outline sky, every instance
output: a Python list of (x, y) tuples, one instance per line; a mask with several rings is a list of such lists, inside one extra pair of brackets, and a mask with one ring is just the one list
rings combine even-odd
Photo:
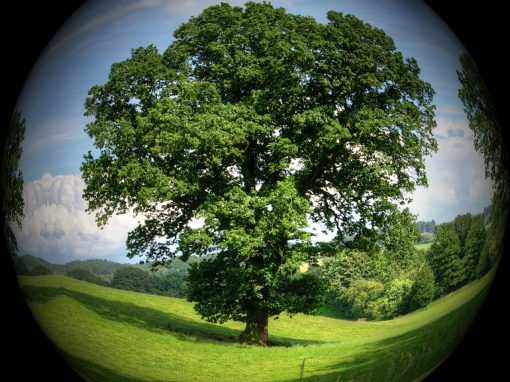
[[(162, 53), (172, 41), (174, 30), (191, 16), (198, 15), (205, 7), (218, 3), (212, 0), (155, 0), (99, 1), (87, 2), (63, 25), (42, 54), (27, 80), (17, 106), (26, 120), (26, 131), (20, 167), (25, 181), (23, 197), (25, 202), (23, 229), (15, 229), (21, 254), (37, 255), (56, 263), (89, 258), (106, 258), (117, 261), (125, 261), (125, 241), (127, 232), (137, 224), (138, 219), (130, 214), (115, 216), (103, 230), (96, 227), (94, 215), (86, 212), (86, 203), (81, 197), (84, 184), (79, 171), (84, 154), (93, 149), (92, 142), (83, 130), (88, 120), (84, 115), (84, 103), (90, 87), (106, 82), (111, 64), (128, 58), (132, 48), (154, 44)], [(416, 189), (410, 209), (421, 220), (434, 220), (438, 223), (451, 220), (460, 213), (480, 213), (490, 202), (492, 191), (490, 182), (485, 179), (482, 157), (473, 149), (473, 136), (456, 93), (460, 85), (457, 79), (458, 57), (465, 50), (446, 25), (423, 2), (410, 0), (283, 0), (272, 2), (274, 6), (283, 6), (287, 12), (313, 16), (320, 22), (326, 22), (326, 12), (331, 9), (355, 16), (383, 30), (394, 39), (397, 47), (405, 56), (417, 58), (423, 79), (431, 83), (436, 92), (435, 98), (437, 127), (435, 133), (439, 147), (437, 153), (426, 160), (429, 187)], [(243, 5), (245, 1), (228, 1), (236, 5)]]

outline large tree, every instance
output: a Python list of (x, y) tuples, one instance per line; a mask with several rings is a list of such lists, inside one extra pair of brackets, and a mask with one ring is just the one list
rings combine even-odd
[(105, 224), (110, 216), (133, 209), (145, 218), (127, 237), (128, 256), (142, 255), (159, 264), (176, 256), (200, 255), (206, 258), (189, 269), (188, 298), (196, 302), (195, 309), (207, 320), (217, 322), (233, 319), (247, 323), (241, 340), (262, 345), (268, 344), (268, 317), (285, 312), (313, 312), (321, 303), (322, 284), (318, 278), (299, 274), (299, 266), (317, 253), (309, 227), (311, 223), (337, 235), (319, 248), (324, 256), (349, 241), (363, 247), (386, 235), (388, 226), (402, 219), (398, 205), (406, 202), (416, 185), (426, 185), (424, 157), (435, 150), (433, 88), (421, 79), (416, 60), (403, 58), (390, 36), (352, 16), (330, 11), (327, 24), (320, 24), (312, 18), (289, 14), (267, 3), (247, 3), (244, 8), (223, 4), (211, 7), (177, 28), (174, 41), (162, 55), (153, 45), (132, 50), (131, 58), (112, 66), (107, 84), (93, 87), (86, 102), (87, 115), (93, 118), (86, 129), (98, 151), (85, 156), (82, 171), (86, 186), (84, 195), (99, 224)]

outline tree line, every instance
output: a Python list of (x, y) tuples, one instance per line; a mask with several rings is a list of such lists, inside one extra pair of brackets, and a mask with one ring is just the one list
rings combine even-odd
[(183, 298), (185, 293), (185, 278), (190, 264), (176, 259), (166, 267), (161, 267), (154, 271), (149, 264), (137, 264), (133, 265), (123, 264), (101, 259), (96, 259), (80, 261), (74, 261), (64, 264), (53, 264), (34, 256), (26, 255), (13, 258), (14, 266), (18, 274), (36, 276), (56, 274), (62, 274), (80, 280), (104, 286), (133, 291), (167, 296)]
[[(497, 263), (498, 255), (496, 245), (502, 234), (495, 224), (484, 224), (484, 214), (473, 215), (469, 214), (458, 215), (453, 221), (434, 225), (435, 239), (427, 252), (416, 250), (407, 254), (407, 258), (395, 254), (393, 249), (380, 246), (371, 252), (348, 249), (343, 249), (335, 256), (324, 259), (323, 263), (314, 270), (329, 282), (328, 301), (339, 308), (346, 317), (354, 319), (389, 319), (427, 306), (432, 300), (448, 294), (486, 274)], [(498, 219), (497, 213), (493, 213), (493, 219)], [(417, 224), (416, 227), (423, 227), (427, 224)]]
[[(338, 251), (335, 255), (317, 259), (307, 272), (297, 276), (305, 279), (312, 277), (321, 279), (326, 291), (326, 302), (337, 307), (346, 318), (357, 319), (390, 319), (425, 307), (434, 299), (446, 295), (486, 274), (495, 264), (498, 258), (496, 245), (501, 234), (490, 221), (486, 224), (486, 214), (472, 215), (468, 213), (456, 217), (453, 221), (440, 224), (425, 222), (415, 224), (416, 228), (433, 226), (436, 238), (428, 251), (415, 250), (413, 241), (419, 234), (417, 229), (406, 233), (396, 245), (378, 245), (369, 250), (356, 248), (356, 238), (347, 246)], [(57, 273), (100, 285), (126, 290), (182, 298), (187, 296), (186, 282), (191, 264), (206, 261), (193, 256), (186, 262), (176, 259), (166, 267), (159, 267), (156, 271), (148, 264), (125, 265), (105, 260), (74, 261), (60, 266), (32, 256), (22, 256), (15, 259), (16, 270), (23, 275), (44, 275)], [(498, 219), (497, 208), (492, 208), (492, 219)]]

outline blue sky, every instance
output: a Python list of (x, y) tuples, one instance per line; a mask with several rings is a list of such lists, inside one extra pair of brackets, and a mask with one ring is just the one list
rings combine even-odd
[[(161, 52), (171, 43), (173, 31), (190, 17), (216, 2), (211, 0), (178, 0), (174, 1), (154, 0), (133, 0), (129, 1), (89, 1), (65, 23), (41, 56), (28, 79), (18, 105), (28, 123), (21, 166), (25, 180), (25, 218), (23, 230), (17, 232), (21, 252), (44, 256), (52, 261), (59, 262), (98, 256), (124, 261), (124, 244), (126, 232), (134, 226), (136, 218), (129, 216), (116, 216), (104, 230), (96, 229), (93, 216), (84, 212), (86, 205), (81, 198), (82, 181), (79, 176), (79, 168), (84, 154), (92, 148), (92, 143), (83, 131), (88, 119), (83, 116), (83, 105), (88, 91), (92, 86), (106, 82), (111, 63), (129, 58), (131, 48), (155, 43)], [(436, 92), (438, 153), (426, 161), (430, 188), (416, 190), (411, 208), (422, 220), (434, 219), (438, 222), (450, 220), (458, 214), (468, 212), (477, 213), (490, 203), (491, 191), (490, 184), (483, 178), (483, 160), (473, 149), (472, 138), (457, 93), (459, 85), (455, 72), (458, 67), (458, 55), (464, 50), (446, 25), (421, 2), (409, 0), (289, 0), (272, 2), (276, 6), (283, 6), (288, 12), (314, 16), (319, 22), (326, 22), (326, 12), (331, 9), (352, 14), (373, 25), (381, 28), (394, 39), (398, 49), (407, 57), (416, 57), (422, 72), (422, 78), (431, 83)], [(242, 5), (245, 1), (231, 1), (231, 4)]]

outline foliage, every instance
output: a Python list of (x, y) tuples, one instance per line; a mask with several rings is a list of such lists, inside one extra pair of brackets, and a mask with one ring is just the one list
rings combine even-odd
[[(476, 272), (479, 277), (488, 272), (496, 263), (503, 250), (505, 232), (508, 215), (508, 205), (510, 197), (508, 143), (504, 136), (503, 128), (498, 120), (496, 110), (487, 87), (472, 58), (467, 53), (459, 56), (461, 67), (457, 74), (462, 87), (458, 90), (459, 97), (463, 103), (470, 127), (474, 133), (474, 148), (483, 155), (485, 164), (485, 175), (493, 181), (494, 193), (489, 217), (491, 222), (487, 235), (486, 244), (481, 253)], [(474, 271), (469, 275), (473, 277)]]
[(30, 272), (22, 257), (16, 256), (17, 257), (13, 258), (13, 263), (15, 271), (18, 275), (30, 275)]
[(378, 315), (373, 318), (380, 319), (389, 319), (409, 312), (409, 303), (410, 295), (413, 284), (412, 280), (404, 278), (395, 278), (387, 285), (385, 289), (377, 311)]
[(81, 270), (89, 272), (96, 275), (108, 275), (112, 274), (117, 270), (127, 265), (122, 264), (103, 259), (90, 259), (88, 260), (77, 260), (67, 263), (62, 266), (62, 272), (67, 273), (77, 270)]
[(482, 252), (487, 245), (487, 232), (485, 228), (483, 215), (481, 214), (473, 216), (466, 237), (465, 244), (463, 248), (462, 268), (467, 282), (470, 282), (474, 280), (478, 277), (477, 271)]
[(493, 202), (490, 212), (490, 224), (487, 230), (486, 241), (481, 254), (476, 273), (478, 277), (480, 277), (487, 273), (497, 262), (503, 251), (505, 243), (506, 225), (508, 217), (508, 210), (506, 205), (501, 198), (494, 196), (492, 200)]
[(414, 223), (417, 229), (422, 233), (426, 233), (435, 234), (436, 226), (436, 224), (434, 220), (430, 220), (432, 221), (417, 221)]
[(97, 275), (112, 275), (116, 270), (126, 266), (126, 264), (122, 264), (102, 259), (77, 260), (62, 264), (53, 264), (48, 262), (42, 258), (30, 255), (22, 255), (21, 257), (29, 270), (38, 265), (41, 265), (52, 270), (52, 273), (59, 274), (67, 274), (76, 270), (84, 270)]
[(436, 297), (444, 295), (454, 290), (461, 285), (463, 280), (462, 268), (460, 262), (461, 254), (462, 250), (460, 242), (453, 223), (444, 223), (437, 226), (436, 236), (436, 240), (432, 245), (428, 253), (428, 263), (433, 271), (436, 283)]
[(152, 278), (151, 289), (147, 292), (151, 293), (166, 296), (182, 298), (185, 296), (185, 273), (179, 273), (175, 271), (170, 271), (160, 275), (153, 275)]
[[(301, 263), (313, 253), (308, 227), (309, 219), (338, 234), (329, 251), (334, 253), (347, 237), (365, 238), (364, 246), (387, 234), (389, 222), (400, 217), (396, 204), (405, 202), (416, 185), (426, 185), (425, 158), (438, 148), (432, 132), (434, 126), (433, 87), (419, 78), (420, 70), (415, 59), (404, 59), (388, 35), (352, 16), (330, 11), (327, 24), (319, 24), (312, 18), (289, 14), (266, 3), (249, 3), (243, 8), (222, 4), (208, 8), (175, 30), (175, 40), (161, 56), (154, 46), (133, 49), (131, 58), (112, 66), (107, 83), (90, 89), (85, 113), (93, 119), (85, 128), (99, 154), (86, 154), (81, 170), (86, 186), (84, 193), (90, 211), (96, 211), (98, 224), (105, 224), (110, 216), (131, 209), (147, 218), (127, 236), (129, 256), (144, 254), (157, 265), (181, 252), (185, 258), (192, 254), (209, 256), (206, 260), (191, 268), (188, 280), (189, 295), (205, 318), (212, 321), (260, 319), (258, 325), (267, 332), (267, 316), (298, 309), (297, 298), (310, 299), (314, 304), (298, 308), (311, 313), (320, 299), (321, 280), (295, 276)], [(296, 295), (303, 283), (311, 288), (304, 296)], [(188, 223), (201, 219), (203, 226), (194, 228)]]
[(86, 270), (82, 269), (75, 269), (75, 270), (68, 272), (67, 275), (73, 278), (80, 280), (85, 281), (104, 286), (109, 286), (108, 282), (94, 274)]
[(355, 250), (351, 251), (344, 250), (338, 253), (337, 256), (325, 258), (321, 270), (322, 276), (329, 280), (330, 280), (330, 286), (336, 289), (341, 288), (348, 288), (353, 281), (364, 278), (370, 278), (370, 256), (365, 252)]
[(425, 244), (432, 243), (435, 239), (435, 235), (431, 233), (427, 232), (422, 232), (420, 233), (420, 237), (417, 241), (418, 244)]
[[(370, 255), (364, 252), (344, 250), (335, 257), (325, 259), (321, 268), (321, 276), (328, 281), (329, 288), (328, 301), (337, 306), (344, 315), (350, 318), (389, 319), (409, 312), (417, 308), (411, 302), (413, 295), (422, 293), (419, 288), (426, 288), (423, 294), (427, 294), (430, 286), (421, 284), (421, 280), (416, 281), (416, 269), (424, 264), (424, 256), (416, 251), (409, 260), (399, 264), (395, 264), (397, 258), (388, 250), (380, 250)], [(434, 281), (432, 277), (432, 291), (434, 291)]]
[(52, 270), (49, 268), (43, 265), (38, 264), (33, 268), (30, 270), (30, 274), (34, 276), (49, 275), (53, 274)]
[(415, 250), (414, 245), (419, 237), (419, 233), (414, 224), (415, 218), (407, 208), (400, 212), (395, 212), (390, 220), (387, 224), (387, 229), (383, 238), (386, 257), (390, 260), (390, 264), (399, 269), (407, 269), (413, 261)]
[(436, 285), (436, 297), (446, 294), (475, 279), (479, 268), (480, 258), (483, 249), (487, 247), (486, 240), (486, 233), (483, 221), (483, 215), (472, 216), (472, 214), (458, 215), (453, 222), (441, 224), (437, 226), (436, 240), (432, 245), (428, 253), (428, 262), (434, 274)]
[(485, 173), (487, 177), (493, 180), (497, 198), (501, 198), (505, 206), (508, 202), (509, 196), (508, 150), (506, 141), (503, 135), (503, 129), (498, 120), (496, 109), (491, 98), (489, 90), (471, 57), (466, 52), (459, 57), (461, 69), (457, 71), (458, 78), (462, 86), (458, 92), (459, 97), (463, 104), (470, 128), (474, 133), (474, 143), (475, 149), (483, 155), (485, 163)]
[(384, 288), (383, 284), (377, 281), (360, 279), (352, 281), (352, 285), (345, 289), (342, 295), (345, 306), (343, 310), (347, 317), (354, 318), (377, 318), (373, 315), (372, 304), (383, 294)]
[(22, 224), (24, 203), (22, 194), (23, 190), (23, 177), (19, 165), (22, 153), (22, 149), (21, 144), (24, 138), (26, 126), (26, 121), (22, 118), (21, 112), (15, 111), (11, 119), (10, 125), (7, 129), (2, 155), (0, 174), (0, 216), (3, 229), (3, 233), (6, 240), (7, 248), (10, 254), (16, 255), (18, 250), (16, 238), (11, 225), (16, 224), (20, 229)]
[(423, 265), (415, 275), (413, 284), (408, 297), (408, 304), (405, 310), (409, 312), (426, 307), (433, 299), (435, 294), (435, 281), (433, 271), (428, 264), (424, 263)]
[[(116, 272), (121, 269), (128, 267), (133, 267), (149, 275), (150, 280), (137, 290), (148, 293), (176, 297), (184, 298), (185, 284), (185, 279), (190, 265), (177, 258), (166, 267), (162, 267), (156, 270), (152, 268), (150, 264), (145, 265), (131, 265), (118, 263), (102, 259), (79, 260), (70, 262), (63, 264), (52, 264), (41, 258), (29, 255), (17, 256), (14, 260), (13, 259), (18, 275), (27, 274), (23, 269), (26, 268), (29, 274), (32, 274), (31, 270), (38, 268), (48, 269), (52, 273), (66, 275), (77, 279), (94, 283), (100, 285), (109, 285), (108, 280), (112, 280)], [(134, 290), (125, 287), (125, 283), (121, 283), (119, 287), (117, 284), (111, 286), (115, 288)], [(197, 262), (196, 257), (189, 262)]]
[(138, 268), (130, 266), (126, 266), (115, 271), (111, 286), (115, 288), (140, 292), (148, 292), (151, 288), (151, 278), (148, 272)]

